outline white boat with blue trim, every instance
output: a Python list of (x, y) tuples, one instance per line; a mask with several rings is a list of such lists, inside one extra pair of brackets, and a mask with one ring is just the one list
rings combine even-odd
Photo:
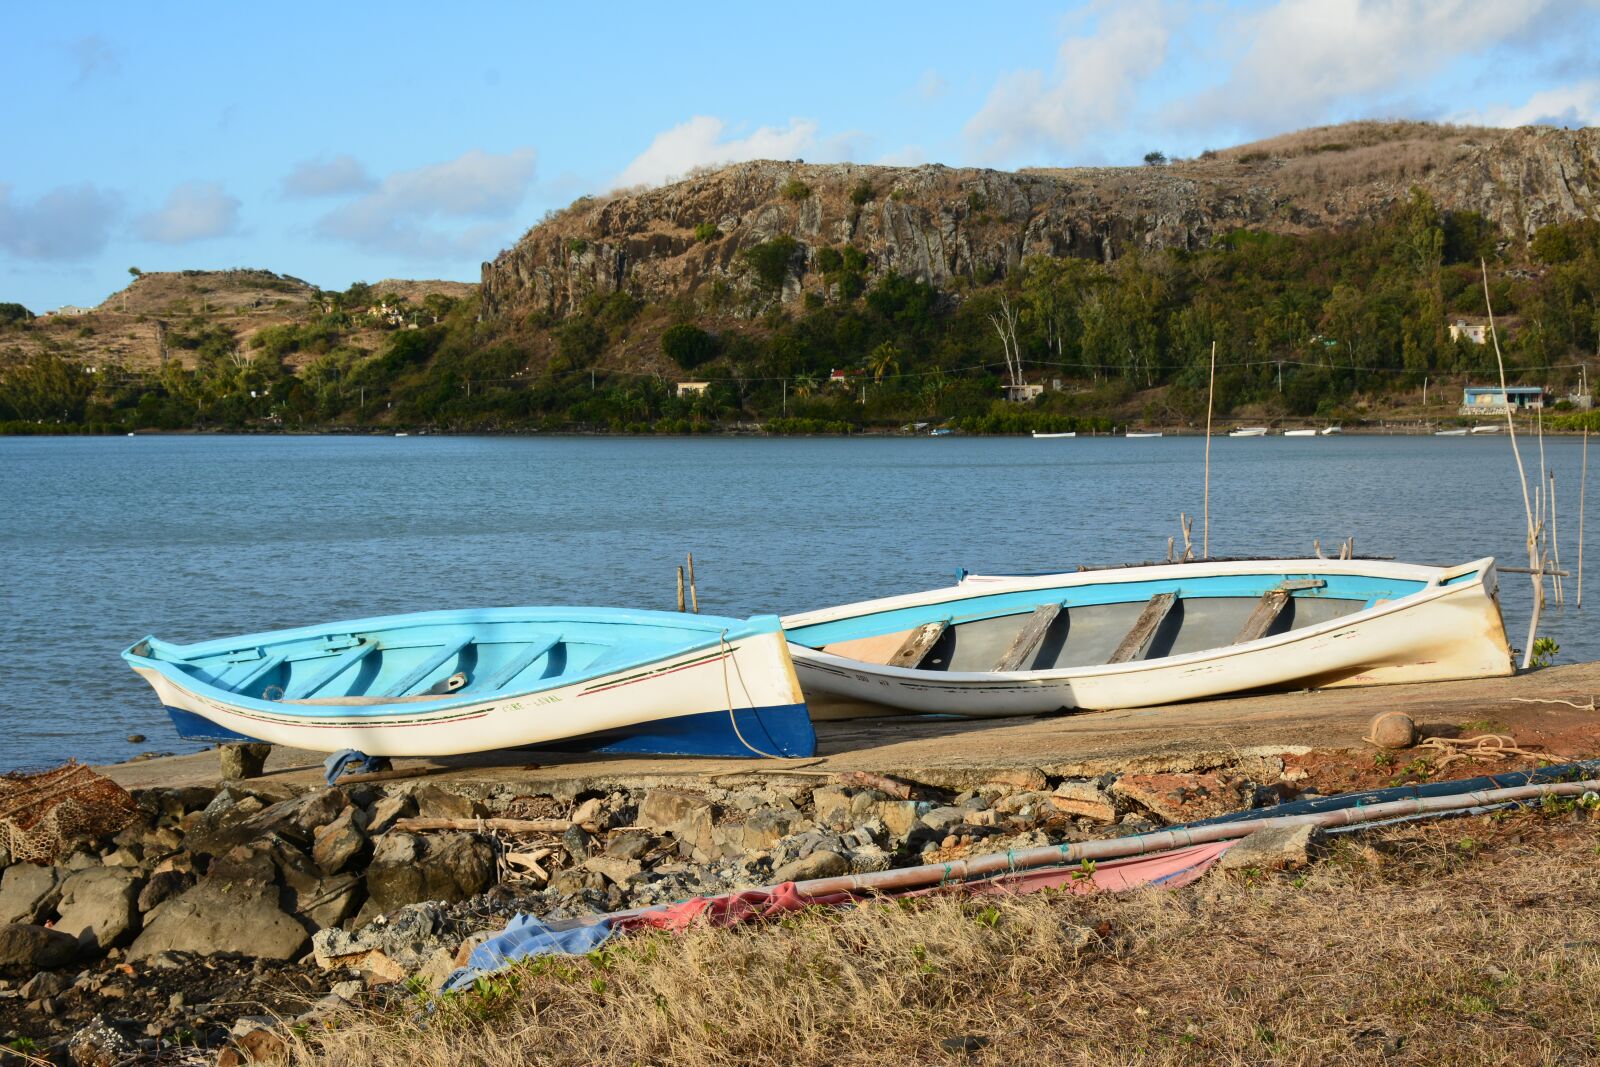
[(1254, 690), (1320, 688), (1505, 676), (1514, 672), (1496, 592), (1494, 560), (1487, 558), (1452, 568), (1360, 560), (1200, 561), (1026, 576), (964, 576), (954, 587), (802, 613), (783, 619), (795, 664), (814, 719), (900, 711), (981, 717), (1159, 705)]
[(257, 740), (325, 752), (352, 749), (373, 757), (432, 756), (551, 744), (604, 752), (789, 757), (813, 755), (816, 739), (777, 617), (741, 620), (694, 614), (593, 608), (491, 608), (375, 618), (179, 645), (148, 636), (123, 653), (124, 660), (154, 688), (184, 738), (213, 741)]

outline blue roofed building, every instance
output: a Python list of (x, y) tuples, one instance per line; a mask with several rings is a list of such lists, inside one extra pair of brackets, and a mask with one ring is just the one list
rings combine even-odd
[(1460, 410), (1461, 415), (1504, 414), (1508, 406), (1514, 411), (1534, 411), (1542, 409), (1545, 403), (1545, 390), (1539, 386), (1469, 386), (1464, 389), (1463, 401)]

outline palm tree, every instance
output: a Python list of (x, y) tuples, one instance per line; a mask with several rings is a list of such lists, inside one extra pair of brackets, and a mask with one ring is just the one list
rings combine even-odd
[(880, 384), (885, 376), (892, 371), (898, 371), (900, 366), (900, 359), (903, 354), (899, 348), (892, 342), (883, 342), (869, 355), (869, 366), (873, 373), (875, 384)]

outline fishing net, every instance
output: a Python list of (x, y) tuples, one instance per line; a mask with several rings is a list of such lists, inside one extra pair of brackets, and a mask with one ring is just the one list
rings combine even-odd
[(7, 843), (15, 861), (46, 865), (54, 862), (68, 843), (79, 836), (103, 837), (115, 834), (130, 824), (138, 814), (137, 803), (125, 789), (86, 766), (71, 762), (59, 768), (33, 774), (12, 774), (0, 776), (0, 840)]

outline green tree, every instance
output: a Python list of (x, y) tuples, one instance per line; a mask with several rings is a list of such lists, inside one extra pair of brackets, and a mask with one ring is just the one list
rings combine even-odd
[(778, 290), (783, 286), (788, 277), (799, 246), (792, 236), (780, 235), (747, 248), (744, 253), (745, 260), (752, 270), (760, 287), (769, 290)]
[(716, 338), (704, 330), (690, 323), (680, 323), (668, 328), (661, 336), (662, 353), (686, 370), (696, 368), (716, 355)]

